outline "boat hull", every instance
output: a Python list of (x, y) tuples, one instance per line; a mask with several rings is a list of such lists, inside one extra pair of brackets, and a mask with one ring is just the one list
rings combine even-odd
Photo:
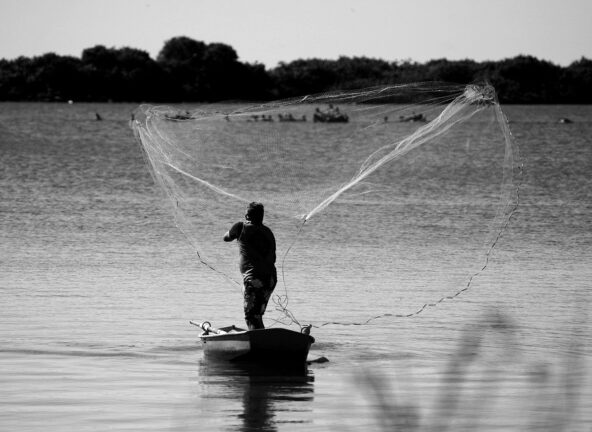
[(309, 349), (314, 340), (310, 335), (286, 329), (278, 328), (251, 330), (239, 329), (232, 326), (219, 329), (225, 332), (220, 334), (202, 333), (200, 337), (203, 346), (204, 354), (208, 359), (238, 362), (256, 362), (281, 367), (305, 367)]

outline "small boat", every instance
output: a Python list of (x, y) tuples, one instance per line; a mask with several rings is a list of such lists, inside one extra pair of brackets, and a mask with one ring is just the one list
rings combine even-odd
[(272, 122), (274, 121), (272, 116), (270, 115), (251, 115), (248, 119), (247, 117), (247, 122)]
[(322, 111), (317, 107), (313, 115), (313, 122), (332, 123), (346, 123), (349, 121), (349, 117), (345, 114), (340, 112), (338, 108), (334, 108), (331, 104), (327, 111)]
[(293, 116), (294, 115), (290, 113), (286, 114), (280, 114), (282, 113), (278, 114), (278, 120), (281, 122), (306, 122), (306, 116), (304, 115), (298, 118)]
[(310, 334), (310, 326), (305, 327), (299, 332), (282, 328), (270, 328), (251, 330), (240, 329), (234, 325), (215, 329), (208, 321), (201, 323), (190, 321), (194, 325), (200, 327), (203, 331), (199, 336), (202, 342), (204, 354), (208, 359), (235, 362), (251, 362), (265, 364), (284, 369), (306, 368), (306, 361), (311, 344), (314, 343), (314, 339)]
[(332, 123), (346, 123), (350, 120), (348, 116), (344, 114), (334, 115), (329, 115), (321, 113), (315, 113), (313, 116), (313, 122)]
[(399, 121), (402, 122), (425, 122), (428, 120), (427, 119), (423, 113), (417, 114), (413, 113), (412, 115), (406, 116), (399, 116)]
[(340, 116), (329, 117), (325, 117), (315, 116), (314, 118), (314, 122), (329, 123), (348, 123), (349, 119), (346, 115), (338, 115)]
[(196, 118), (188, 111), (179, 111), (175, 113), (166, 113), (164, 117), (168, 120), (175, 121), (191, 120)]

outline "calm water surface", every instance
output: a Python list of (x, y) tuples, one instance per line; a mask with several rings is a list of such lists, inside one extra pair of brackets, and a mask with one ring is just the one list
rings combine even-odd
[[(0, 104), (0, 268), (0, 430), (13, 431), (130, 431), (259, 430), (272, 431), (319, 430), (547, 430), (592, 431), (592, 357), (589, 309), (592, 271), (592, 106), (511, 106), (505, 108), (525, 164), (520, 206), (492, 262), (467, 293), (411, 319), (384, 318), (365, 326), (326, 326), (312, 330), (316, 341), (308, 358), (328, 357), (329, 363), (312, 364), (306, 376), (288, 377), (267, 376), (205, 363), (190, 319), (209, 319), (220, 325), (240, 321), (240, 294), (217, 288), (220, 281), (197, 264), (192, 250), (175, 227), (144, 164), (141, 152), (127, 123), (135, 106), (112, 104)], [(324, 316), (324, 308), (338, 301), (319, 290), (311, 294), (303, 288), (301, 296), (319, 300), (308, 307), (310, 316)], [(360, 316), (376, 316), (376, 304), (356, 304)], [(574, 124), (558, 124), (559, 117), (570, 117)], [(105, 120), (96, 122), (94, 112), (99, 112)]]

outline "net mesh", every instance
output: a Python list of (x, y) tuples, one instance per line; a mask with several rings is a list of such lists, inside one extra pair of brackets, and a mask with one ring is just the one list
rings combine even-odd
[[(485, 266), (517, 204), (520, 170), (517, 149), (491, 85), (463, 86), (419, 83), (322, 94), (252, 106), (233, 104), (181, 108), (142, 105), (137, 112), (132, 127), (143, 148), (154, 179), (166, 194), (178, 225), (196, 251), (204, 270), (220, 276), (218, 289), (241, 288), (237, 251), (222, 242), (222, 237), (232, 224), (242, 219), (247, 203), (257, 200), (265, 205), (265, 222), (276, 235), (279, 282), (275, 292), (275, 320), (288, 324), (302, 320), (320, 325), (330, 322), (367, 322), (369, 313), (361, 311), (360, 302), (376, 304), (377, 317), (387, 315), (410, 316), (427, 307), (457, 296)], [(324, 317), (312, 316), (310, 310), (326, 310)]]

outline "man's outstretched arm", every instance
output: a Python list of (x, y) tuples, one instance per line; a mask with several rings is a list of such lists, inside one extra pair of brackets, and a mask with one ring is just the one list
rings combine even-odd
[(242, 226), (243, 226), (242, 222), (238, 222), (232, 226), (228, 232), (226, 232), (223, 238), (225, 242), (229, 242), (234, 240), (238, 238), (239, 237), (242, 230)]

